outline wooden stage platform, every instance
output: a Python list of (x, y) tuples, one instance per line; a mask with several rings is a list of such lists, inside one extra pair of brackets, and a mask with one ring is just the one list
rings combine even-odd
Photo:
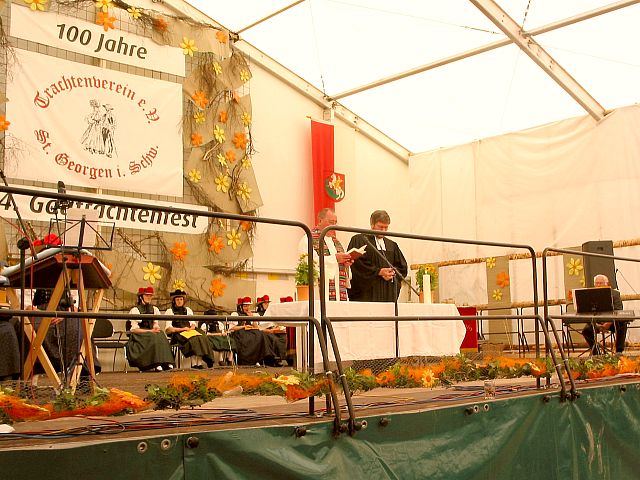
[[(482, 381), (460, 383), (444, 388), (377, 388), (351, 397), (357, 419), (367, 425), (353, 434), (335, 431), (334, 415), (326, 415), (324, 398), (315, 398), (313, 416), (306, 400), (290, 403), (280, 396), (222, 396), (197, 407), (177, 410), (152, 410), (116, 417), (75, 417), (14, 424), (15, 434), (0, 436), (0, 471), (10, 479), (67, 479), (71, 475), (92, 480), (148, 477), (160, 479), (215, 478), (259, 479), (263, 478), (332, 479), (434, 478), (438, 479), (587, 478), (634, 478), (639, 466), (635, 456), (627, 457), (618, 445), (636, 445), (640, 440), (640, 375), (621, 375), (604, 379), (578, 382), (579, 398), (562, 401), (557, 380), (552, 377), (550, 387), (537, 389), (535, 378), (496, 379), (496, 398), (486, 400)], [(96, 378), (100, 387), (115, 387), (144, 397), (147, 384), (166, 385), (172, 376), (191, 372), (103, 373)], [(239, 367), (241, 373), (251, 374), (254, 370), (287, 373), (285, 368)], [(206, 374), (225, 375), (232, 367), (208, 369)], [(341, 412), (342, 421), (349, 417), (344, 408)], [(593, 475), (594, 471), (611, 473), (604, 476)]]

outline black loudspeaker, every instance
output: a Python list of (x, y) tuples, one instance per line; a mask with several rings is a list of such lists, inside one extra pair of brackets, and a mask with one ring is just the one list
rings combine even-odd
[[(612, 288), (617, 289), (617, 283), (614, 259), (596, 257), (584, 256), (583, 260), (585, 268), (585, 281), (587, 287), (593, 287), (593, 278), (595, 275), (602, 274), (606, 275)], [(590, 241), (582, 244), (582, 251), (585, 252), (609, 255), (613, 255), (613, 241)]]

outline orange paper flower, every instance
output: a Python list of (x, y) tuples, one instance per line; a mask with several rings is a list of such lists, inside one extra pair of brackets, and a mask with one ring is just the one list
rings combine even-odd
[(203, 109), (206, 108), (209, 103), (209, 101), (206, 96), (204, 92), (197, 90), (191, 97), (194, 102), (198, 107)]
[(211, 281), (211, 284), (209, 290), (213, 297), (219, 297), (223, 296), (226, 285), (220, 278), (216, 278)]
[(192, 133), (191, 137), (191, 141), (192, 145), (197, 147), (198, 146), (202, 145), (203, 141), (203, 138), (201, 134), (197, 133)]
[(242, 132), (236, 132), (234, 135), (233, 141), (234, 145), (237, 149), (245, 149), (248, 141), (246, 134)]
[(218, 254), (225, 248), (225, 244), (223, 238), (218, 236), (214, 234), (208, 239), (209, 247), (209, 251), (213, 251), (214, 253)]
[(252, 222), (248, 221), (241, 221), (240, 224), (241, 229), (246, 232), (248, 232), (252, 227)]
[(106, 33), (109, 29), (115, 29), (114, 23), (116, 19), (115, 17), (111, 16), (107, 13), (102, 12), (98, 12), (97, 15), (96, 24), (101, 25)]
[(0, 131), (5, 131), (9, 128), (10, 122), (9, 122), (6, 120), (5, 115), (0, 115)]
[(499, 287), (504, 288), (510, 285), (510, 281), (508, 273), (504, 272), (500, 272), (497, 276), (496, 282)]
[(175, 242), (173, 247), (171, 251), (173, 255), (176, 260), (183, 261), (188, 254), (188, 250), (186, 244), (186, 242)]
[(236, 161), (236, 155), (234, 151), (232, 150), (228, 150), (225, 154), (226, 159), (230, 162), (232, 163)]
[(168, 23), (164, 18), (158, 17), (156, 19), (155, 17), (153, 24), (153, 28), (157, 31), (161, 32), (165, 32), (166, 31), (168, 27)]
[(228, 39), (228, 35), (223, 31), (218, 31), (216, 34), (216, 38), (220, 43), (225, 44), (227, 43)]
[(228, 119), (228, 113), (225, 111), (220, 111), (219, 114), (219, 119), (220, 123), (226, 123)]

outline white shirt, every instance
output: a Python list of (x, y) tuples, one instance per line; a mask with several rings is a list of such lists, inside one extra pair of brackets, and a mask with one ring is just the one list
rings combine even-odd
[[(140, 325), (139, 321), (135, 320), (131, 320), (131, 325), (130, 329), (132, 330), (140, 328), (139, 324)], [(141, 313), (137, 306), (134, 306), (129, 312), (131, 314), (135, 314), (137, 315), (142, 314)], [(153, 314), (156, 315), (160, 315), (161, 312), (159, 310), (156, 306), (153, 306)], [(154, 320), (152, 326), (152, 328), (160, 328), (160, 326), (158, 320)]]

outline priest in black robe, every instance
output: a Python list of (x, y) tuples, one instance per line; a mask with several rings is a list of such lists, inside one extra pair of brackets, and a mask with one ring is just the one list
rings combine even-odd
[[(348, 249), (366, 246), (365, 254), (358, 258), (351, 267), (352, 276), (349, 297), (350, 301), (377, 302), (393, 302), (397, 301), (401, 288), (402, 280), (408, 274), (408, 265), (398, 245), (391, 240), (381, 235), (358, 234), (351, 238)], [(387, 231), (391, 219), (385, 210), (377, 210), (372, 213), (370, 220), (371, 230)]]

